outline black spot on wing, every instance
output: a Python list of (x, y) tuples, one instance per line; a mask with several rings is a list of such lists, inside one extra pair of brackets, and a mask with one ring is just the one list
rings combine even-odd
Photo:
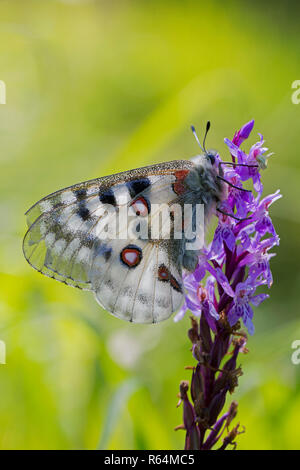
[(88, 220), (90, 216), (90, 212), (89, 210), (84, 203), (81, 202), (79, 205), (78, 212), (77, 212), (81, 219), (84, 221)]
[(95, 250), (95, 256), (103, 256), (105, 261), (107, 262), (111, 257), (112, 253), (112, 248), (105, 244), (101, 244), (99, 243)]
[(113, 190), (111, 189), (109, 189), (103, 192), (100, 191), (99, 194), (99, 198), (101, 203), (105, 204), (109, 204), (114, 206), (116, 205), (116, 201)]
[(110, 258), (111, 258), (112, 250), (110, 249), (106, 251), (105, 251), (103, 255), (105, 259), (105, 260), (107, 263)]
[(87, 190), (85, 188), (81, 188), (79, 189), (74, 191), (74, 194), (77, 200), (80, 201), (84, 200), (85, 199), (87, 194)]
[(143, 179), (139, 179), (127, 182), (127, 186), (131, 197), (133, 198), (148, 188), (151, 184), (150, 180), (147, 178), (141, 178)]

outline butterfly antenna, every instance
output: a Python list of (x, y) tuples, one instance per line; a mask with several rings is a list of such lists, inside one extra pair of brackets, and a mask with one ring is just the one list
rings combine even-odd
[(192, 124), (191, 129), (193, 134), (196, 140), (196, 141), (203, 152), (205, 152), (205, 151), (201, 144), (200, 143), (199, 139), (196, 132), (195, 128)]
[(205, 146), (206, 138), (211, 125), (210, 121), (207, 121), (205, 135), (204, 134), (203, 144), (203, 148), (205, 152), (206, 154), (207, 152)]

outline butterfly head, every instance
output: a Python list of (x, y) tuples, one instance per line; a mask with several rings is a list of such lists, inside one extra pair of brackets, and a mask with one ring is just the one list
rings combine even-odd
[(217, 160), (217, 158), (216, 158), (218, 154), (217, 151), (213, 150), (210, 150), (205, 153), (205, 156), (208, 162), (213, 166), (216, 164)]
[(220, 166), (220, 160), (219, 153), (215, 150), (211, 149), (195, 156), (190, 159), (197, 165), (199, 165), (203, 167), (210, 172), (211, 172), (216, 175), (223, 169)]

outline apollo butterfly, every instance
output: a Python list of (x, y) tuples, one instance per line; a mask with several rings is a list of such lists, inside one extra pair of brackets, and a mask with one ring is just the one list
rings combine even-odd
[[(206, 151), (203, 143), (204, 153), (193, 160), (177, 160), (149, 166), (95, 179), (72, 186), (50, 194), (32, 206), (26, 213), (29, 227), (23, 242), (24, 255), (29, 264), (41, 273), (71, 286), (92, 291), (101, 306), (119, 318), (138, 323), (155, 323), (166, 319), (181, 306), (184, 296), (182, 269), (193, 271), (197, 263), (199, 251), (186, 248), (185, 234), (181, 237), (157, 238), (151, 236), (149, 226), (161, 216), (156, 209), (161, 204), (171, 208), (174, 204), (181, 208), (186, 204), (192, 206), (192, 214), (197, 203), (203, 205), (205, 219), (217, 208), (225, 196), (225, 181), (222, 175), (220, 160), (215, 153)], [(103, 220), (111, 221), (121, 214), (125, 209), (134, 229), (130, 233), (120, 217), (113, 237), (104, 237), (107, 227)], [(172, 210), (162, 219), (162, 226), (168, 222), (174, 230), (174, 211)], [(185, 219), (179, 226), (180, 232), (187, 223)]]

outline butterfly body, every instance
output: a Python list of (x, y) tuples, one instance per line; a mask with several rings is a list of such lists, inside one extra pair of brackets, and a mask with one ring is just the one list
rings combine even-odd
[[(128, 171), (84, 182), (51, 194), (35, 204), (27, 213), (29, 228), (24, 238), (23, 249), (25, 257), (30, 264), (41, 273), (72, 286), (92, 291), (101, 306), (119, 318), (140, 323), (155, 323), (166, 319), (181, 306), (184, 296), (182, 277), (182, 269), (193, 270), (197, 264), (198, 250), (187, 249), (183, 227), (192, 222), (196, 205), (203, 204), (205, 222), (216, 206), (224, 197), (224, 184), (218, 177), (218, 167), (205, 155), (201, 155), (195, 161), (177, 160)], [(193, 216), (183, 218), (182, 225), (175, 227), (174, 209), (182, 208), (190, 204)], [(173, 234), (182, 231), (182, 237), (161, 238), (151, 229), (161, 222), (161, 231), (170, 226)], [(113, 236), (105, 238), (104, 220), (112, 221), (117, 215), (118, 219)], [(167, 214), (156, 209), (163, 205), (174, 210)], [(129, 218), (131, 231), (127, 230)]]

